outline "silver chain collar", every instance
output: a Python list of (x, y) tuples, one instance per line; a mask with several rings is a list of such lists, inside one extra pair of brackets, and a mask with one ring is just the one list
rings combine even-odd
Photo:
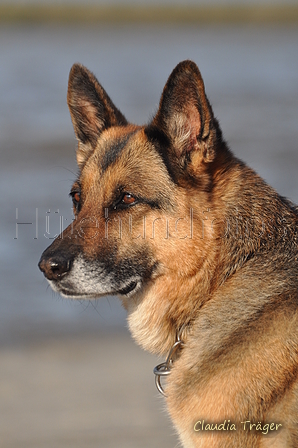
[(158, 365), (153, 369), (153, 373), (155, 374), (155, 383), (158, 390), (163, 396), (167, 396), (166, 395), (163, 388), (161, 384), (161, 377), (164, 377), (169, 375), (173, 366), (173, 364), (177, 350), (182, 348), (185, 344), (181, 341), (180, 337), (182, 332), (184, 328), (184, 325), (179, 332), (178, 332), (176, 337), (176, 341), (173, 346), (172, 346), (166, 359), (166, 361)]

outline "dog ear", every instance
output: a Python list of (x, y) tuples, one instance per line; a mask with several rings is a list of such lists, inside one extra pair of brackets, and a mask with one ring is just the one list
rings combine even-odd
[(156, 131), (166, 136), (170, 146), (167, 156), (174, 165), (174, 170), (184, 170), (186, 164), (192, 166), (192, 170), (196, 171), (196, 166), (213, 161), (215, 157), (215, 149), (216, 143), (221, 136), (219, 127), (205, 93), (204, 83), (199, 70), (195, 63), (191, 61), (184, 61), (177, 65), (171, 74), (164, 88), (161, 98), (158, 111), (153, 121), (149, 127), (148, 131), (152, 133)]
[(103, 88), (92, 73), (81, 64), (74, 64), (71, 69), (69, 77), (67, 101), (75, 133), (79, 143), (77, 153), (77, 160), (79, 167), (86, 161), (95, 148), (99, 137), (103, 130), (116, 125), (127, 125), (127, 120), (115, 106)]

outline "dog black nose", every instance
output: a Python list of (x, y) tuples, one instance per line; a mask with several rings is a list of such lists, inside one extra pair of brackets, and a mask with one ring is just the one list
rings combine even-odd
[(67, 259), (62, 256), (45, 257), (43, 254), (38, 264), (40, 270), (44, 273), (45, 277), (49, 280), (59, 280), (70, 271), (72, 262), (68, 259)]

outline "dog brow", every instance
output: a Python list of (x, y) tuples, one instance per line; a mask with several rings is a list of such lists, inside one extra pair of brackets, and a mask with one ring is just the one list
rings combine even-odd
[(136, 131), (133, 131), (125, 136), (125, 137), (120, 139), (120, 138), (116, 140), (113, 145), (111, 145), (104, 155), (101, 163), (103, 172), (105, 172), (109, 166), (113, 164), (117, 159), (127, 144), (132, 135), (134, 135)]

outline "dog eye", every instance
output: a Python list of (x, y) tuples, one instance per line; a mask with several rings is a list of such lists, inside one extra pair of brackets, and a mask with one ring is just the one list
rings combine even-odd
[(74, 206), (77, 207), (80, 201), (80, 192), (76, 191), (74, 191), (69, 194), (71, 195)]
[(129, 193), (125, 193), (122, 198), (122, 204), (129, 205), (131, 205), (135, 203), (136, 202), (136, 198), (132, 195)]
[(119, 210), (128, 208), (137, 204), (140, 202), (140, 198), (135, 197), (133, 194), (127, 192), (123, 192), (118, 198), (118, 199), (112, 206), (114, 210)]

